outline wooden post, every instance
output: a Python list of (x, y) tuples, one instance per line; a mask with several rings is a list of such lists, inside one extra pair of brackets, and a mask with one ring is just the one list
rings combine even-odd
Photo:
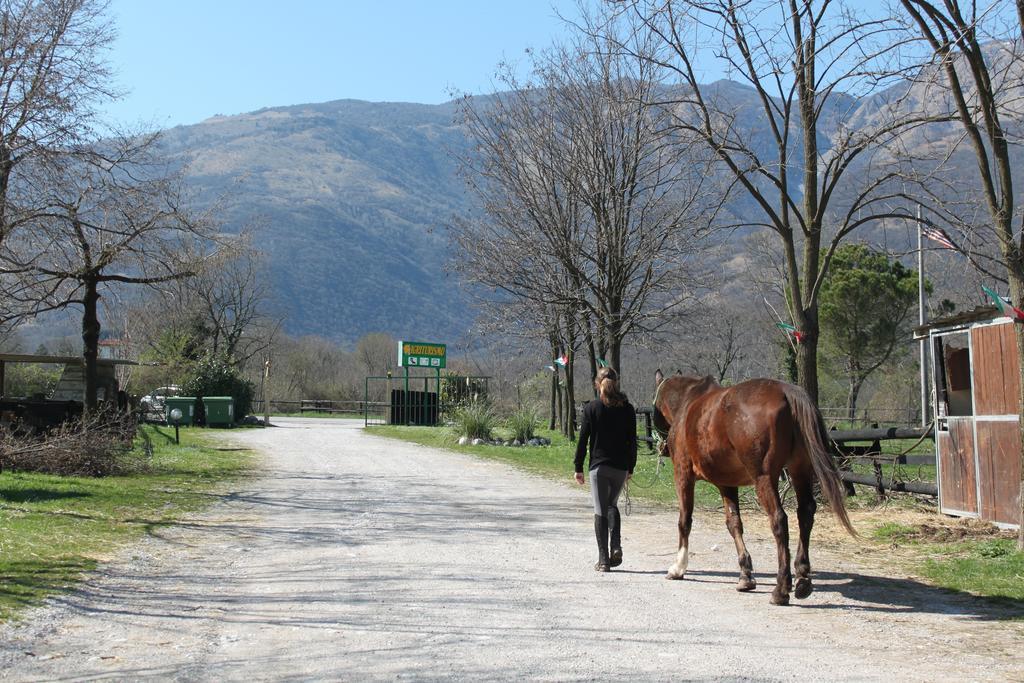
[(5, 361), (0, 360), (0, 399), (4, 398), (6, 397), (5, 388)]
[(269, 385), (271, 361), (269, 356), (267, 356), (264, 365), (264, 390), (263, 394), (264, 408), (264, 427), (270, 426), (269, 418), (270, 412)]

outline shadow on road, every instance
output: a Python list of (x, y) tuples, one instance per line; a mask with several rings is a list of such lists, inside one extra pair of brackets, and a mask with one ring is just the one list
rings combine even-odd
[[(790, 604), (802, 608), (820, 610), (842, 610), (854, 612), (913, 613), (927, 613), (953, 615), (980, 621), (1001, 621), (1019, 618), (1024, 612), (1024, 601), (976, 596), (969, 593), (936, 587), (914, 580), (862, 574), (812, 571), (816, 594), (839, 594), (849, 602), (802, 602), (794, 599)], [(685, 580), (710, 583), (735, 584), (739, 573), (702, 570), (690, 570)], [(755, 593), (768, 594), (775, 586), (775, 574), (754, 573), (759, 586)]]

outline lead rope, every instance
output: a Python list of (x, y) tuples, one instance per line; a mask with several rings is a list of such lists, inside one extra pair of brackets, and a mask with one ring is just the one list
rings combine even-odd
[[(654, 441), (654, 449), (657, 454), (656, 467), (653, 477), (648, 484), (640, 484), (637, 480), (635, 476), (626, 482), (624, 486), (622, 496), (624, 500), (623, 508), (626, 515), (631, 514), (632, 503), (629, 490), (631, 482), (641, 489), (651, 488), (657, 483), (660, 478), (663, 462), (665, 455), (665, 440), (658, 428), (652, 429), (652, 437)], [(654, 399), (652, 401), (652, 408), (657, 411), (657, 403), (664, 380), (656, 388)]]
[(631, 514), (632, 501), (630, 495), (630, 484), (633, 483), (639, 488), (644, 489), (651, 488), (659, 481), (661, 474), (665, 457), (659, 447), (658, 452), (655, 472), (649, 483), (643, 484), (639, 483), (635, 476), (626, 482), (623, 489), (624, 509), (626, 515)]

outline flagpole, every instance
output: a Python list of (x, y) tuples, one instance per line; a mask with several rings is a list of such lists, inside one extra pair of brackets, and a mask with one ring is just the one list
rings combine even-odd
[[(919, 325), (923, 326), (926, 322), (926, 305), (924, 281), (924, 261), (922, 237), (921, 209), (919, 204), (917, 210), (917, 239), (919, 286)], [(919, 340), (920, 372), (921, 425), (925, 427), (928, 423), (928, 387), (926, 371), (926, 338)]]

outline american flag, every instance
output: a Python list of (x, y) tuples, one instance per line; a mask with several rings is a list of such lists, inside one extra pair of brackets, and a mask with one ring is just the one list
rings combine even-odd
[(941, 245), (945, 248), (953, 250), (958, 250), (955, 245), (943, 230), (929, 226), (922, 226), (921, 231), (923, 236)]

